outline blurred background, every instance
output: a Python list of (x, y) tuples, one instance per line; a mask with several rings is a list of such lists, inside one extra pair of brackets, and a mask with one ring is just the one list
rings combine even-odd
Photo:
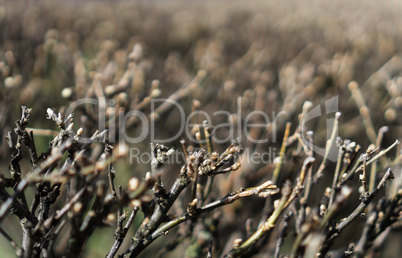
[[(273, 132), (278, 140), (264, 145), (255, 144), (245, 140), (241, 143), (253, 153), (273, 146), (279, 150), (286, 122), (291, 121), (293, 132), (298, 123), (297, 118), (305, 101), (310, 101), (316, 106), (333, 97), (338, 96), (338, 110), (343, 113), (338, 135), (357, 142), (365, 149), (372, 141), (366, 131), (361, 115), (348, 87), (350, 81), (357, 81), (372, 121), (375, 134), (383, 126), (389, 126), (382, 147), (387, 147), (397, 139), (402, 140), (402, 1), (344, 1), (295, 0), (205, 1), (74, 1), (3, 1), (0, 6), (0, 172), (8, 176), (10, 152), (3, 138), (14, 126), (21, 113), (21, 104), (33, 108), (29, 127), (37, 129), (57, 130), (55, 124), (45, 118), (47, 107), (61, 112), (74, 100), (95, 96), (93, 86), (98, 74), (102, 75), (99, 81), (108, 99), (113, 99), (128, 111), (130, 106), (123, 103), (139, 103), (151, 94), (157, 83), (161, 98), (166, 98), (194, 79), (201, 69), (206, 72), (205, 80), (180, 98), (180, 104), (189, 113), (194, 107), (194, 99), (199, 101), (199, 109), (211, 114), (220, 110), (237, 113), (239, 96), (243, 117), (232, 117), (243, 121), (248, 113), (257, 110), (270, 114), (285, 111), (285, 115), (278, 120), (276, 131), (269, 129), (256, 132), (256, 137), (272, 139)], [(97, 231), (87, 244), (85, 257), (104, 257), (113, 242), (113, 227)], [(132, 176), (142, 177), (150, 168), (149, 164), (130, 164), (126, 161), (117, 163), (118, 181), (125, 182)], [(173, 111), (158, 119), (157, 128), (164, 128), (156, 136), (162, 138), (174, 135), (180, 128), (180, 117)], [(78, 109), (75, 124), (77, 128), (83, 127), (85, 136), (92, 135), (96, 128), (96, 117), (86, 114), (87, 110)], [(222, 224), (227, 233), (222, 235), (221, 246), (237, 230), (236, 226), (244, 228), (245, 220), (250, 214), (236, 218), (228, 212), (228, 222)], [(315, 132), (317, 144), (324, 147), (327, 134), (325, 119), (318, 119), (309, 125)], [(401, 253), (400, 234), (389, 238), (383, 257), (391, 257)], [(135, 63), (132, 79), (121, 94), (110, 93), (110, 89), (122, 82), (133, 58)], [(252, 174), (241, 182), (254, 186), (262, 177), (257, 173), (265, 164), (254, 164), (242, 169)], [(20, 239), (18, 220), (10, 216), (5, 227), (15, 239)], [(46, 151), (51, 136), (37, 134), (35, 139), (39, 153)], [(13, 250), (5, 239), (0, 238), (0, 250), (12, 258)], [(226, 116), (211, 116), (215, 125), (227, 122)], [(149, 140), (135, 146), (149, 152)], [(180, 247), (171, 257), (182, 256), (186, 248)], [(224, 138), (228, 133), (224, 129), (216, 131), (217, 137)], [(167, 238), (160, 238), (153, 246), (163, 246)], [(214, 146), (220, 151), (229, 146), (228, 142)], [(154, 249), (144, 252), (144, 256), (156, 253)], [(23, 171), (29, 171), (30, 164), (23, 164)], [(389, 157), (395, 157), (396, 152), (392, 150)], [(346, 238), (353, 241), (353, 232)], [(172, 166), (173, 174), (179, 166)], [(139, 132), (131, 128), (134, 134)]]

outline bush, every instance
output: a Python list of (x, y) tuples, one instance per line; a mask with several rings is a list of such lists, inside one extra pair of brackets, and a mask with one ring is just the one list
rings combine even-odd
[(191, 3), (178, 1), (143, 3), (112, 2), (58, 3), (42, 0), (34, 4), (17, 1), (4, 3), (0, 10), (0, 23), (3, 33), (0, 50), (1, 90), (0, 115), (1, 137), (0, 218), (1, 248), (22, 257), (96, 257), (168, 255), (175, 257), (255, 256), (360, 257), (381, 254), (385, 257), (400, 257), (401, 195), (401, 155), (398, 146), (401, 134), (402, 85), (401, 32), (400, 6), (395, 2), (379, 7), (372, 1), (323, 4), (312, 0), (281, 2), (252, 1), (252, 5), (237, 1), (229, 5), (225, 2)]

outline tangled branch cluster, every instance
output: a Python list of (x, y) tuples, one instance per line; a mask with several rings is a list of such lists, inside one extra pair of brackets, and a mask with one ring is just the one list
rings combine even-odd
[[(86, 2), (71, 1), (64, 3), (43, 0), (30, 3), (16, 0), (1, 2), (0, 15), (0, 130), (0, 250), (9, 250), (19, 257), (137, 256), (206, 257), (246, 257), (262, 255), (277, 257), (370, 257), (386, 251), (401, 257), (399, 246), (388, 248), (401, 240), (402, 204), (402, 156), (400, 152), (402, 97), (401, 18), (398, 4), (379, 6), (375, 1), (339, 1), (323, 4), (314, 0), (292, 1), (236, 1), (229, 5), (223, 1), (190, 2), (170, 1), (165, 5), (119, 1)], [(139, 143), (121, 142), (121, 136), (137, 136), (143, 132), (149, 135)], [(181, 115), (191, 113), (185, 121), (193, 126), (184, 136)], [(269, 162), (253, 159), (255, 155), (269, 154)], [(142, 154), (151, 154), (148, 161), (137, 159)], [(183, 154), (176, 163), (172, 158), (179, 152)], [(171, 142), (160, 142), (176, 134)], [(320, 105), (325, 106), (327, 113), (321, 113)], [(319, 110), (319, 114), (311, 120), (311, 114)], [(328, 100), (337, 97), (336, 105)]]
[[(211, 255), (214, 236), (212, 228), (219, 225), (208, 225), (207, 220), (214, 217), (214, 210), (244, 197), (255, 196), (266, 198), (267, 218), (261, 217), (260, 225), (246, 240), (236, 239), (226, 257), (235, 257), (248, 252), (255, 252), (261, 248), (271, 232), (279, 227), (282, 231), (276, 245), (275, 256), (279, 256), (279, 251), (288, 230), (290, 216), (294, 217), (296, 237), (291, 251), (292, 257), (302, 254), (323, 257), (328, 253), (334, 241), (350, 223), (363, 214), (367, 217), (367, 223), (357, 244), (350, 244), (344, 255), (363, 256), (382, 234), (388, 233), (396, 222), (400, 223), (402, 190), (400, 181), (392, 184), (393, 189), (373, 205), (374, 197), (395, 177), (389, 167), (376, 186), (379, 171), (371, 170), (369, 187), (365, 180), (367, 167), (382, 157), (399, 142), (380, 152), (372, 147), (358, 157), (360, 146), (353, 142), (337, 139), (338, 159), (334, 174), (332, 187), (326, 189), (318, 209), (310, 205), (310, 190), (322, 179), (321, 168), (326, 166), (325, 156), (317, 172), (313, 171), (313, 145), (299, 141), (302, 151), (296, 155), (305, 161), (294, 184), (288, 181), (282, 186), (281, 197), (273, 202), (270, 196), (278, 194), (277, 182), (267, 181), (258, 186), (240, 189), (217, 200), (209, 198), (215, 176), (226, 173), (234, 173), (241, 165), (242, 148), (236, 140), (220, 155), (212, 150), (213, 144), (207, 139), (210, 150), (189, 148), (183, 140), (181, 141), (186, 160), (170, 190), (166, 189), (162, 181), (163, 169), (168, 156), (175, 152), (170, 148), (159, 144), (153, 145), (152, 173), (148, 172), (144, 180), (132, 178), (125, 187), (119, 185), (117, 192), (114, 181), (116, 174), (113, 163), (127, 154), (128, 146), (122, 144), (112, 147), (107, 141), (106, 132), (97, 132), (85, 143), (80, 142), (82, 129), (73, 132), (73, 116), (64, 117), (49, 108), (47, 117), (57, 124), (60, 131), (49, 144), (49, 149), (41, 155), (37, 154), (33, 133), (26, 130), (32, 110), (22, 106), (22, 117), (16, 121), (16, 129), (6, 137), (13, 154), (9, 166), (11, 177), (1, 176), (1, 196), (0, 223), (10, 213), (18, 216), (23, 232), (21, 247), (2, 229), (1, 234), (9, 240), (17, 255), (26, 257), (55, 256), (54, 244), (61, 235), (63, 228), (69, 227), (68, 245), (63, 255), (78, 256), (84, 248), (84, 244), (96, 228), (110, 226), (112, 221), (116, 220), (115, 241), (106, 257), (115, 257), (139, 209), (144, 213), (144, 219), (123, 256), (137, 256), (156, 239), (167, 234), (173, 228), (186, 223), (180, 231), (180, 236), (170, 245), (170, 249), (192, 235), (194, 230), (209, 232), (211, 241), (196, 243), (200, 252), (207, 246)], [(338, 221), (333, 217), (351, 196), (352, 188), (345, 184), (358, 174), (362, 185), (360, 189), (360, 203), (350, 215)], [(31, 170), (22, 177), (20, 164), (23, 146), (30, 152)], [(297, 131), (288, 140), (289, 129), (288, 125), (282, 151), (293, 144), (292, 140), (301, 137)], [(26, 189), (33, 186), (37, 191), (29, 206), (26, 196)], [(186, 205), (183, 193), (186, 188), (190, 188), (190, 198)], [(95, 158), (93, 145), (98, 143), (103, 146)], [(277, 163), (276, 170), (280, 174), (281, 163)], [(334, 136), (328, 143), (329, 147), (335, 140)], [(130, 215), (123, 209), (131, 207)], [(7, 193), (6, 188), (12, 189), (12, 194)], [(199, 125), (198, 130), (208, 128)], [(337, 131), (337, 122), (332, 129)], [(335, 114), (338, 120), (341, 114)]]

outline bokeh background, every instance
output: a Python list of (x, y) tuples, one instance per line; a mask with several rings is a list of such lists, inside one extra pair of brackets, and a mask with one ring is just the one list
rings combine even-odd
[[(279, 149), (286, 121), (292, 121), (295, 127), (304, 102), (308, 100), (319, 106), (332, 97), (339, 96), (339, 111), (343, 114), (338, 135), (358, 142), (365, 149), (370, 143), (358, 109), (347, 86), (352, 80), (357, 82), (365, 101), (376, 132), (383, 126), (390, 127), (382, 145), (388, 146), (397, 139), (402, 140), (402, 1), (362, 1), (277, 0), (225, 1), (75, 1), (3, 1), (0, 5), (0, 172), (7, 175), (10, 152), (3, 138), (13, 127), (23, 105), (34, 108), (29, 127), (54, 130), (56, 126), (45, 117), (47, 107), (59, 110), (69, 105), (70, 101), (91, 96), (89, 92), (96, 73), (102, 74), (101, 87), (118, 84), (127, 68), (128, 57), (135, 46), (141, 46), (142, 54), (129, 89), (120, 97), (130, 102), (140, 100), (149, 95), (154, 80), (160, 80), (161, 97), (167, 97), (194, 78), (201, 69), (206, 71), (207, 76), (201, 85), (181, 99), (180, 103), (187, 111), (191, 111), (193, 98), (200, 101), (200, 109), (210, 114), (219, 110), (237, 113), (237, 98), (241, 97), (243, 115), (257, 109), (267, 113), (285, 111), (286, 115), (277, 121), (277, 140), (268, 145)], [(95, 232), (86, 246), (86, 257), (104, 257), (113, 242), (113, 228), (106, 228)], [(121, 161), (117, 166), (122, 183), (133, 175), (140, 177), (151, 168), (148, 164), (130, 164)], [(174, 135), (180, 122), (176, 113), (172, 111), (158, 121), (159, 137)], [(221, 240), (222, 246), (237, 226), (244, 228), (245, 220), (250, 214), (234, 218), (229, 211), (227, 223), (222, 226), (226, 231)], [(400, 233), (390, 236), (382, 257), (396, 257), (401, 254)], [(310, 125), (315, 130), (318, 144), (323, 146), (327, 135), (325, 118)], [(9, 217), (6, 227), (15, 239), (20, 239), (21, 232), (13, 225), (19, 221)], [(35, 136), (39, 153), (45, 151), (51, 136)], [(0, 237), (0, 249), (6, 257), (13, 257), (13, 251), (6, 240)], [(75, 127), (86, 127), (85, 135), (91, 135), (96, 128), (93, 124), (77, 119)], [(167, 240), (161, 237), (144, 256), (150, 255)], [(244, 145), (252, 151), (259, 151), (267, 145), (257, 145), (244, 141)], [(260, 178), (258, 173), (246, 180), (246, 184), (254, 185)], [(225, 122), (225, 117), (214, 117), (213, 125)], [(258, 164), (243, 169), (253, 172), (262, 168)], [(183, 246), (170, 255), (177, 257), (184, 252)], [(270, 137), (272, 132), (258, 132), (258, 137)], [(149, 141), (136, 147), (148, 150)], [(223, 150), (228, 144), (216, 145), (217, 150)], [(222, 130), (216, 132), (224, 137), (226, 132)], [(353, 231), (347, 239), (353, 240)], [(24, 164), (26, 172), (30, 164)], [(389, 156), (396, 157), (394, 150)]]

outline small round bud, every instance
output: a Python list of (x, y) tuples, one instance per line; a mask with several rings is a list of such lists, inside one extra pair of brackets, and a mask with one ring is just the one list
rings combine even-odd
[(349, 197), (352, 192), (352, 188), (350, 187), (344, 186), (346, 187), (342, 187), (341, 189), (341, 193), (344, 197), (348, 198), (346, 197)]
[(70, 123), (68, 127), (67, 126), (67, 131), (72, 131), (74, 124), (75, 123)]
[(227, 91), (232, 92), (235, 87), (235, 83), (232, 81), (226, 81), (224, 84), (224, 90)]
[(353, 81), (349, 83), (348, 86), (348, 87), (350, 91), (354, 91), (354, 90), (358, 89), (358, 85), (357, 82)]
[(66, 99), (70, 98), (72, 95), (72, 89), (69, 87), (65, 88), (64, 88), (61, 93), (62, 97)]
[(310, 101), (305, 101), (303, 105), (303, 109), (308, 110), (312, 108), (313, 107), (313, 103)]
[(134, 177), (130, 179), (128, 183), (129, 190), (133, 191), (137, 190), (138, 186), (139, 186), (139, 182), (138, 178)]
[(238, 238), (234, 240), (233, 245), (234, 248), (239, 248), (243, 240), (240, 238)]
[(116, 149), (116, 153), (115, 153), (117, 157), (118, 158), (119, 158), (123, 157), (127, 155), (129, 151), (129, 147), (128, 145), (124, 143), (120, 143), (120, 145), (119, 143)]
[(82, 202), (76, 202), (73, 207), (74, 214), (75, 213), (79, 213), (81, 210), (83, 206)]
[(198, 201), (198, 199), (196, 198), (194, 199), (193, 199), (191, 203), (190, 204), (190, 205), (195, 206), (197, 205)]
[(160, 81), (158, 80), (153, 80), (151, 83), (151, 87), (154, 88), (158, 88), (160, 84)]
[(4, 80), (4, 84), (6, 88), (10, 88), (14, 87), (14, 78), (12, 77), (8, 77)]
[(199, 100), (195, 99), (192, 101), (193, 106), (195, 109), (199, 108), (201, 104)]
[(358, 189), (359, 194), (362, 194), (364, 191), (363, 185), (362, 187), (361, 185)]
[(115, 86), (113, 85), (109, 85), (105, 87), (105, 94), (109, 96), (114, 94), (115, 92)]
[(106, 220), (110, 223), (115, 221), (116, 217), (117, 216), (113, 213), (109, 213), (107, 216)]
[(385, 111), (384, 115), (384, 119), (385, 118), (387, 122), (391, 122), (395, 121), (396, 117), (397, 117), (397, 113), (396, 113), (395, 109), (391, 108), (389, 108)]
[(135, 199), (131, 201), (131, 205), (134, 207), (140, 207), (141, 205), (141, 201), (137, 199)]
[(156, 89), (152, 90), (152, 91), (150, 95), (151, 98), (155, 98), (160, 96), (161, 94), (161, 90), (157, 89)]
[(145, 176), (145, 180), (148, 180), (146, 181), (151, 180), (151, 173), (149, 172), (147, 172)]

